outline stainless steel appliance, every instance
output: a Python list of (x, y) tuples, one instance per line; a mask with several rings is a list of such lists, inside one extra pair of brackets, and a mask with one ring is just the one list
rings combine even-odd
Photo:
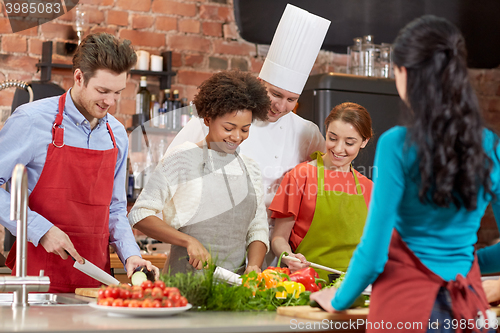
[(356, 169), (370, 179), (373, 174), (373, 162), (377, 140), (383, 132), (396, 125), (401, 123), (401, 102), (393, 79), (377, 78), (335, 73), (326, 73), (310, 76), (300, 97), (297, 113), (304, 118), (310, 120), (318, 125), (322, 133), (325, 134), (324, 121), (334, 106), (344, 102), (352, 102), (357, 103), (365, 107), (371, 115), (374, 136), (364, 150), (363, 149), (353, 163)]

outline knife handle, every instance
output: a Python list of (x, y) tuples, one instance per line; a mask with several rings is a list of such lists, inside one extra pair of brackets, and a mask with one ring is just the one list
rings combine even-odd
[[(76, 259), (72, 256), (71, 255), (67, 250), (64, 250), (67, 254), (70, 258), (71, 257), (76, 263)], [(85, 259), (82, 258), (84, 261), (85, 264)]]

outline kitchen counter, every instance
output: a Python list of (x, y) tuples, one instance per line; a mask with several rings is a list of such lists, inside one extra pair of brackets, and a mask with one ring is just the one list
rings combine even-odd
[(335, 329), (335, 322), (321, 321), (311, 321), (278, 315), (274, 312), (203, 312), (189, 311), (172, 316), (160, 317), (111, 317), (101, 311), (85, 305), (60, 305), (56, 306), (31, 306), (25, 309), (14, 310), (8, 306), (0, 306), (0, 332), (98, 332), (125, 332), (129, 331), (154, 333), (159, 332), (203, 333), (216, 332), (256, 332), (260, 333), (271, 332), (302, 332), (306, 331), (337, 332), (364, 332), (364, 326), (357, 329)]

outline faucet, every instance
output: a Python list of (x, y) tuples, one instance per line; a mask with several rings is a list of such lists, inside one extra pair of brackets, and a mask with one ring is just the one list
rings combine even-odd
[(12, 308), (28, 307), (28, 292), (45, 292), (49, 290), (50, 284), (50, 278), (42, 275), (44, 270), (40, 271), (40, 276), (27, 276), (27, 218), (28, 196), (28, 183), (27, 172), (25, 166), (21, 164), (17, 164), (13, 171), (11, 181), (11, 207), (10, 218), (17, 221), (16, 270), (16, 276), (10, 276), (0, 277), (0, 292), (13, 292), (13, 297)]

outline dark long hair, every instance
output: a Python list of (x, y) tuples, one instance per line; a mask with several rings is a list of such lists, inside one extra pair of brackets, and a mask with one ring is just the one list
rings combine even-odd
[(479, 189), (483, 186), (486, 193), (491, 193), (491, 181), (489, 176), (492, 168), (492, 161), (483, 150), (482, 141), (483, 124), (477, 98), (470, 84), (466, 62), (466, 54), (465, 41), (458, 28), (445, 19), (427, 15), (411, 22), (400, 31), (394, 45), (394, 64), (399, 67), (404, 66), (407, 70), (406, 102), (411, 110), (413, 118), (413, 125), (409, 126), (410, 140), (417, 146), (420, 180), (419, 198), (421, 202), (431, 202), (440, 207), (448, 207), (453, 203), (457, 208), (464, 207), (468, 210), (476, 209)]

